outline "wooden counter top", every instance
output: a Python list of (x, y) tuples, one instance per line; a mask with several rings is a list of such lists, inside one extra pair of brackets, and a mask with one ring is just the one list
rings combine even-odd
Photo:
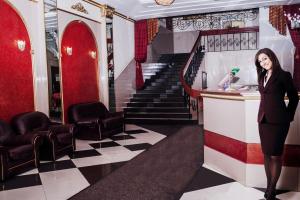
[[(258, 91), (233, 91), (215, 90), (211, 90), (207, 89), (201, 91), (201, 96), (207, 98), (223, 99), (228, 100), (235, 100), (239, 101), (250, 100), (260, 100), (260, 95)], [(297, 94), (300, 96), (300, 93)]]

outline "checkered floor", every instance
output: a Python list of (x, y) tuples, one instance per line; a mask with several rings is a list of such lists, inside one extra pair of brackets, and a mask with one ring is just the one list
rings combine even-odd
[(91, 141), (77, 140), (76, 143), (77, 151), (72, 155), (65, 156), (55, 162), (41, 162), (40, 168), (32, 170), (14, 177), (3, 183), (0, 182), (1, 189), (0, 190), (0, 200), (16, 200), (20, 199), (25, 200), (64, 200), (74, 195), (85, 188), (99, 180), (124, 164), (129, 160), (136, 156), (167, 136), (133, 125), (126, 125), (126, 133), (122, 133), (105, 140), (100, 141)]
[[(259, 188), (250, 188), (243, 185), (229, 178), (218, 173), (208, 169), (204, 167), (201, 167), (190, 183), (185, 189), (184, 193), (179, 200), (242, 200), (240, 199), (247, 200), (263, 200), (263, 197), (265, 189)], [(300, 200), (300, 192), (293, 192), (278, 190), (276, 198), (282, 200)]]
[[(42, 162), (39, 169), (35, 169), (14, 177), (3, 183), (0, 182), (0, 200), (16, 200), (20, 199), (25, 200), (64, 200), (69, 198), (112, 172), (123, 165), (128, 161), (149, 148), (167, 136), (163, 134), (159, 133), (134, 125), (126, 125), (126, 133), (119, 134), (111, 138), (100, 141), (90, 141), (76, 140), (77, 149), (75, 153), (64, 157), (55, 162)], [(185, 189), (180, 199), (185, 200), (235, 200), (239, 199), (252, 200), (258, 200), (263, 198), (263, 190), (252, 188), (247, 188), (231, 179), (208, 169), (201, 167), (195, 177)], [(300, 200), (300, 192), (293, 192), (281, 191), (277, 197), (282, 200)]]

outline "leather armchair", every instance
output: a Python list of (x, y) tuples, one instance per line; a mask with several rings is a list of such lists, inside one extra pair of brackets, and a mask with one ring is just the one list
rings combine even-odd
[(123, 132), (125, 128), (123, 112), (109, 112), (105, 106), (105, 105), (100, 102), (89, 102), (85, 103), (81, 103), (75, 104), (69, 107), (68, 111), (69, 123), (75, 124), (75, 136), (80, 139), (91, 140), (97, 140), (101, 139), (105, 137), (109, 137), (115, 134)]
[(9, 124), (5, 123), (6, 122), (0, 120), (0, 175), (1, 181), (4, 181), (6, 178), (15, 174), (23, 172), (31, 168), (35, 167), (39, 167), (39, 147), (43, 141), (40, 135), (34, 134), (17, 135), (12, 129)]
[(53, 160), (55, 161), (57, 157), (74, 151), (76, 147), (75, 143), (75, 139), (73, 135), (73, 125), (69, 125), (55, 124), (51, 123), (48, 117), (42, 112), (35, 111), (33, 112), (22, 113), (13, 117), (12, 121), (12, 125), (15, 130), (22, 135), (31, 132), (38, 134), (43, 136), (44, 140), (43, 144), (40, 148), (40, 158), (46, 160)]

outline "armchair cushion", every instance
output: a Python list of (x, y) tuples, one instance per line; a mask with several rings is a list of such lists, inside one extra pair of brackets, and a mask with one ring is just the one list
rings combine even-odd
[(40, 145), (42, 142), (42, 138), (38, 135), (40, 134), (27, 134), (25, 135), (17, 135), (13, 137), (12, 137), (4, 143), (3, 144), (10, 146), (23, 145), (30, 144), (34, 145), (37, 141), (36, 141), (37, 139)]
[(123, 126), (124, 120), (123, 116), (112, 116), (114, 117), (110, 117), (102, 120), (103, 125), (104, 129), (108, 129), (109, 130), (113, 129), (118, 126)]
[(58, 134), (57, 137), (57, 139), (60, 145), (64, 145), (71, 144), (72, 142), (72, 135), (68, 133), (61, 133), (63, 134)]
[(8, 150), (9, 154), (9, 158), (11, 158), (13, 160), (22, 160), (29, 159), (33, 157), (33, 152), (34, 150), (33, 145), (29, 144), (27, 145), (17, 146), (13, 147)]

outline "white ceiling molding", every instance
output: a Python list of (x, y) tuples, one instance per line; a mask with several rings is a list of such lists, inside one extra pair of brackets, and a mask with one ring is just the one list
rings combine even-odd
[(176, 0), (169, 6), (162, 6), (156, 4), (155, 0), (94, 0), (101, 4), (106, 4), (114, 8), (118, 12), (135, 20), (164, 17), (176, 16), (197, 14), (206, 13), (225, 11), (246, 9), (255, 8), (273, 5), (287, 5), (300, 3), (300, 0), (251, 0), (253, 1), (245, 0), (186, 0)]

